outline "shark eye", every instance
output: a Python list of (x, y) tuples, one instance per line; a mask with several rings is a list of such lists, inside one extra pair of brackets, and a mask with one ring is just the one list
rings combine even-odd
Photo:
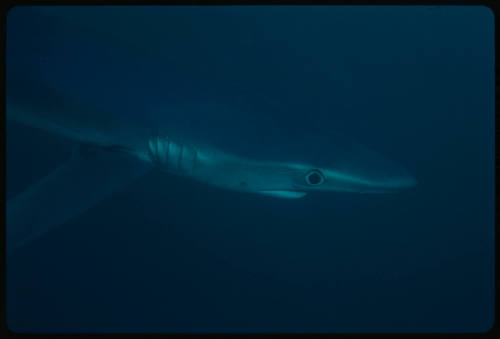
[(322, 173), (318, 170), (315, 169), (310, 171), (306, 174), (305, 179), (307, 183), (308, 184), (313, 186), (320, 185), (324, 182), (324, 177)]

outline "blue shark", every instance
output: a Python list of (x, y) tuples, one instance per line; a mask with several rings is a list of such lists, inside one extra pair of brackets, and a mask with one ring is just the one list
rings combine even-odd
[(334, 165), (327, 167), (303, 162), (261, 161), (241, 156), (202, 144), (194, 144), (168, 134), (158, 134), (151, 129), (121, 118), (114, 118), (73, 101), (63, 93), (42, 83), (27, 80), (19, 82), (19, 78), (10, 76), (7, 88), (7, 119), (19, 123), (63, 136), (80, 144), (68, 160), (42, 180), (7, 202), (7, 247), (9, 251), (21, 247), (86, 210), (133, 180), (155, 169), (174, 175), (181, 176), (221, 189), (286, 199), (297, 199), (318, 192), (389, 193), (416, 186), (415, 177), (394, 163), (379, 156), (376, 157), (378, 171), (370, 171), (369, 162), (363, 162), (363, 168), (349, 159), (371, 158), (375, 152), (365, 149), (355, 149), (351, 153), (358, 152), (343, 160), (344, 154), (331, 154)]

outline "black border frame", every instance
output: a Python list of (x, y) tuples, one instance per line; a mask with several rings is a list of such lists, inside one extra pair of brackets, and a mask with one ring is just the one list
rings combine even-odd
[[(0, 29), (0, 49), (2, 60), (0, 71), (1, 90), (0, 95), (1, 114), (0, 119), (0, 153), (1, 157), (0, 176), (0, 185), (2, 189), (0, 197), (0, 251), (1, 255), (0, 266), (0, 337), (5, 338), (9, 337), (48, 336), (66, 337), (73, 336), (83, 337), (88, 336), (111, 336), (115, 335), (148, 337), (165, 335), (169, 337), (186, 336), (206, 336), (210, 337), (229, 336), (253, 336), (266, 335), (267, 333), (160, 333), (151, 334), (145, 333), (81, 333), (53, 334), (17, 333), (10, 330), (7, 325), (6, 318), (6, 234), (5, 230), (6, 220), (6, 189), (6, 120), (5, 116), (6, 106), (5, 88), (6, 84), (5, 76), (6, 72), (5, 60), (6, 38), (6, 19), (9, 10), (15, 6), (36, 5), (65, 5), (69, 6), (84, 5), (96, 6), (101, 5), (190, 5), (194, 6), (225, 5), (238, 6), (259, 5), (364, 5), (372, 6), (381, 5), (406, 6), (485, 6), (491, 10), (495, 19), (494, 33), (495, 39), (494, 47), (495, 59), (494, 72), (495, 82), (494, 97), (498, 100), (498, 78), (497, 71), (498, 59), (496, 53), (498, 30), (498, 26), (496, 22), (496, 3), (492, 0), (387, 0), (328, 0), (324, 1), (318, 0), (209, 0), (109, 0), (67, 0), (7, 0), (1, 4)], [(495, 261), (494, 322), (491, 329), (483, 333), (404, 333), (273, 333), (272, 336), (303, 336), (307, 335), (324, 336), (332, 336), (340, 338), (368, 337), (375, 338), (408, 336), (413, 337), (422, 337), (441, 338), (446, 337), (477, 338), (500, 338), (500, 333), (497, 322), (498, 308), (498, 295), (496, 287), (498, 280), (498, 225), (497, 212), (499, 205), (497, 197), (499, 190), (498, 182), (496, 176), (500, 154), (498, 138), (495, 137), (495, 235), (495, 245), (494, 249)], [(499, 134), (500, 128), (498, 121), (497, 100), (494, 101), (495, 118), (495, 136)]]

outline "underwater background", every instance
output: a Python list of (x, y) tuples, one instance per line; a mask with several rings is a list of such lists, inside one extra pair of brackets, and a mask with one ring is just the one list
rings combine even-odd
[[(152, 171), (87, 211), (7, 257), (7, 324), (12, 331), (23, 332), (474, 332), (490, 330), (494, 319), (494, 16), (487, 7), (376, 6), (307, 6), (43, 7), (21, 7), (10, 9), (7, 19), (7, 89), (20, 73), (25, 81), (44, 82), (88, 107), (163, 129), (238, 154), (260, 159), (289, 160), (333, 159), (331, 140), (345, 137), (355, 139), (405, 167), (419, 181), (415, 187), (393, 194), (320, 193), (297, 199), (279, 199), (218, 189), (176, 176)], [(17, 195), (52, 171), (72, 153), (75, 142), (9, 121), (7, 125), (7, 200)]]

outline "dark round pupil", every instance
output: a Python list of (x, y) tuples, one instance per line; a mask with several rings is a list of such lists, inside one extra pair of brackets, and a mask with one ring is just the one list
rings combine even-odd
[(312, 173), (308, 176), (308, 180), (310, 184), (315, 185), (320, 183), (321, 181), (321, 176), (317, 173)]

